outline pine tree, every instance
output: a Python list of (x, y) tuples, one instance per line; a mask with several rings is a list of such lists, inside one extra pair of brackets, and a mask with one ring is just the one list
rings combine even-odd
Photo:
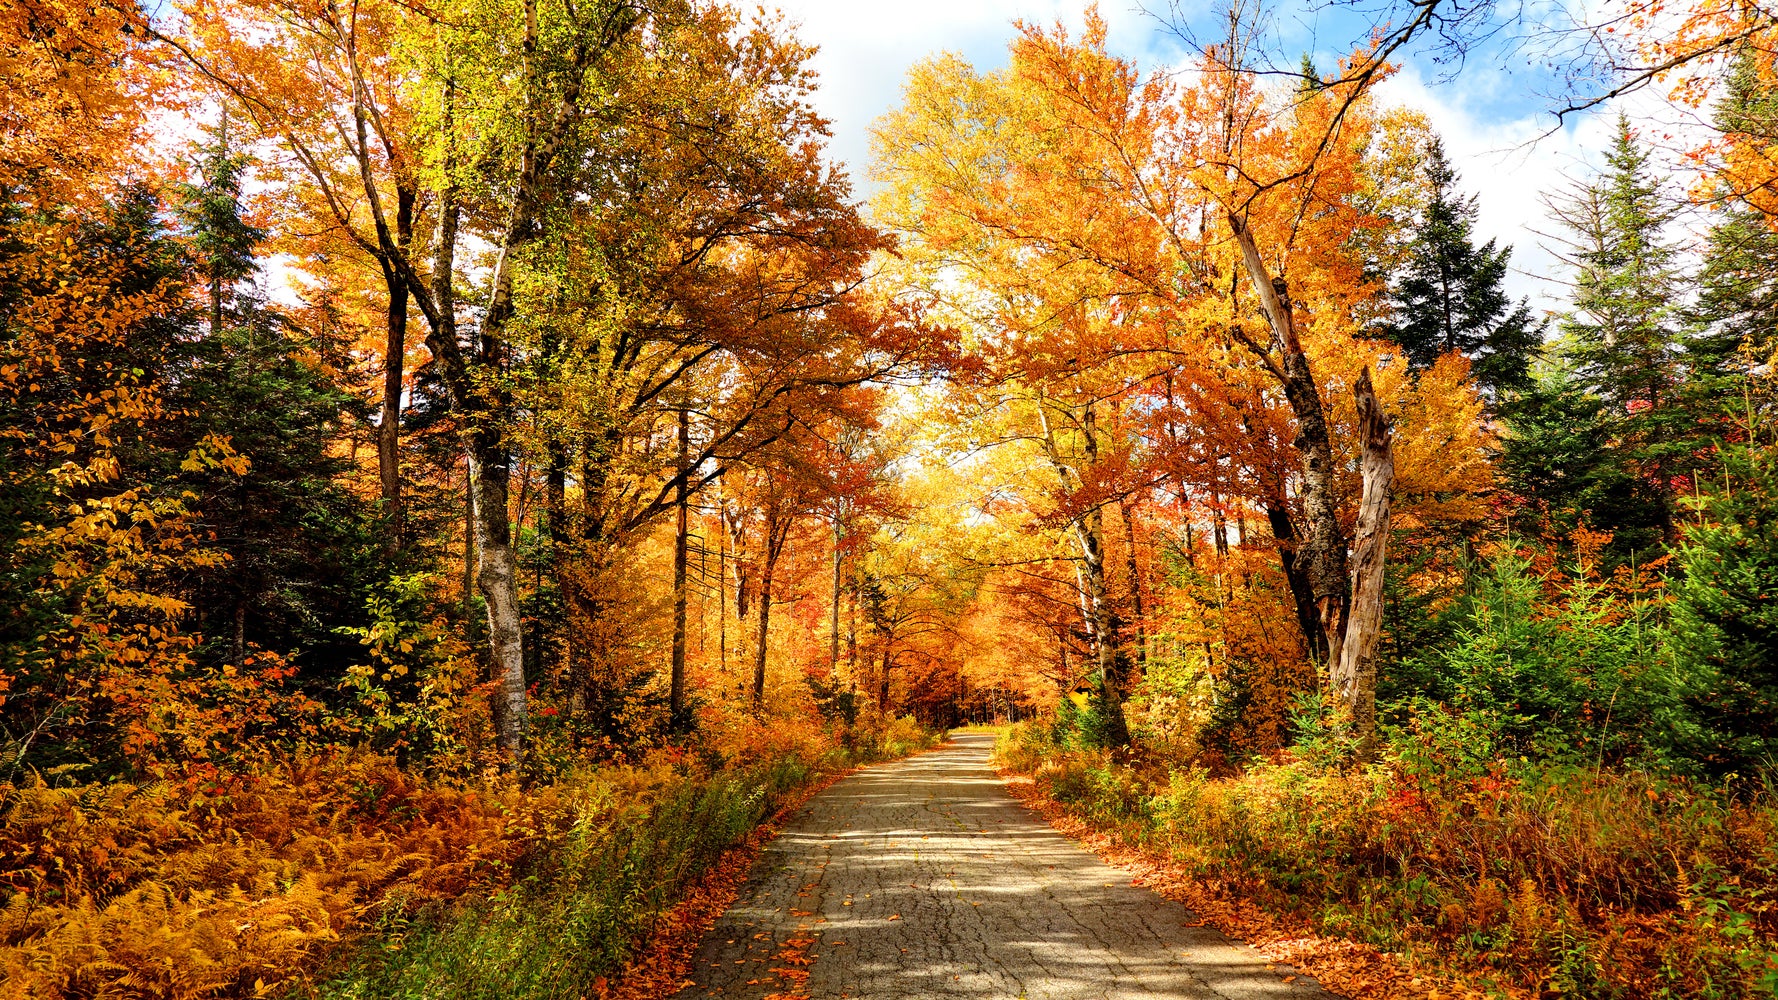
[(1473, 231), (1479, 211), (1476, 197), (1458, 193), (1458, 174), (1448, 160), (1441, 141), (1435, 138), (1428, 147), (1425, 174), (1430, 194), (1417, 233), (1408, 248), (1407, 263), (1390, 290), (1395, 316), (1387, 335), (1404, 348), (1410, 366), (1420, 370), (1431, 366), (1441, 354), (1457, 351), (1473, 359), (1476, 380), (1493, 399), (1530, 387), (1529, 366), (1541, 343), (1542, 332), (1525, 300), (1514, 305), (1503, 288), (1512, 248), (1498, 247), (1493, 239), (1477, 247)]
[(167, 401), (181, 417), (166, 427), (163, 453), (174, 457), (208, 435), (226, 439), (249, 464), (242, 475), (165, 467), (160, 472), (197, 498), (194, 508), (229, 559), (188, 581), (205, 646), (200, 656), (240, 665), (252, 646), (281, 651), (302, 649), (311, 680), (328, 689), (328, 676), (361, 655), (357, 642), (339, 629), (363, 624), (366, 598), (389, 576), (405, 569), (383, 552), (375, 508), (345, 482), (352, 463), (334, 445), (343, 415), (366, 416), (367, 406), (323, 359), (345, 353), (294, 322), (266, 301), (250, 280), (258, 271), (257, 253), (266, 234), (246, 220), (241, 196), (249, 161), (228, 148), (226, 134), (199, 150), (195, 182), (178, 188), (184, 243), (192, 252), (191, 267), (208, 292), (209, 321), (203, 334), (178, 340)]
[[(1575, 273), (1572, 309), (1561, 323), (1562, 338), (1555, 349), (1573, 378), (1568, 393), (1579, 392), (1598, 401), (1599, 452), (1591, 461), (1609, 461), (1615, 471), (1601, 480), (1616, 480), (1610, 503), (1588, 508), (1592, 525), (1615, 533), (1613, 554), (1620, 557), (1673, 541), (1673, 481), (1687, 472), (1688, 453), (1697, 448), (1689, 415), (1676, 403), (1683, 374), (1680, 326), (1683, 315), (1675, 249), (1663, 232), (1675, 214), (1643, 148), (1637, 142), (1626, 117), (1620, 117), (1603, 176), (1550, 207), (1570, 234), (1567, 258)], [(1520, 414), (1514, 429), (1520, 448), (1532, 448), (1528, 434), (1543, 419), (1527, 412)], [(1544, 402), (1527, 400), (1533, 409)]]
[(1626, 117), (1620, 115), (1604, 178), (1582, 195), (1583, 214), (1573, 217), (1576, 239), (1576, 287), (1572, 311), (1561, 326), (1573, 340), (1572, 353), (1580, 373), (1609, 405), (1626, 414), (1658, 410), (1667, 400), (1677, 372), (1680, 311), (1675, 249), (1662, 232), (1676, 214), (1654, 174), (1647, 152), (1637, 142)]
[(210, 334), (220, 333), (225, 321), (225, 296), (232, 286), (256, 272), (255, 249), (268, 235), (246, 220), (240, 198), (248, 160), (229, 146), (227, 114), (224, 108), (214, 143), (200, 148), (197, 166), (199, 178), (195, 184), (178, 185), (181, 198), (180, 214), (188, 229), (188, 244), (197, 256), (209, 293)]
[(1660, 522), (1646, 483), (1636, 479), (1613, 449), (1617, 424), (1603, 399), (1589, 391), (1573, 370), (1559, 358), (1538, 367), (1530, 387), (1509, 410), (1500, 469), (1510, 490), (1525, 501), (1545, 533), (1558, 539), (1583, 526), (1613, 530), (1620, 544), (1607, 554), (1619, 560), (1659, 536)]
[[(1685, 339), (1686, 361), (1694, 379), (1731, 377), (1738, 371), (1734, 361), (1744, 348), (1761, 360), (1771, 354), (1773, 331), (1778, 329), (1778, 235), (1763, 212), (1731, 197), (1709, 234), (1693, 326)], [(1716, 127), (1723, 132), (1754, 136), (1769, 144), (1778, 128), (1778, 96), (1761, 85), (1752, 58), (1742, 57), (1729, 77), (1729, 86), (1716, 112)]]
[(1676, 554), (1683, 573), (1673, 581), (1669, 648), (1688, 683), (1693, 703), (1712, 743), (1703, 756), (1721, 769), (1747, 768), (1769, 763), (1778, 752), (1778, 451), (1770, 446), (1740, 445), (1726, 452), (1720, 481), (1699, 500), (1699, 523), (1686, 529)]

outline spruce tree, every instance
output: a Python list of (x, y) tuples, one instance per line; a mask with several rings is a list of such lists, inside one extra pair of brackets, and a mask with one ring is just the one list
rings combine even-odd
[(194, 510), (228, 560), (187, 580), (198, 629), (207, 639), (199, 657), (239, 665), (253, 646), (279, 651), (302, 649), (306, 680), (330, 692), (340, 670), (363, 655), (357, 640), (339, 630), (364, 624), (366, 599), (386, 578), (407, 568), (382, 552), (376, 507), (349, 485), (352, 462), (336, 445), (343, 421), (367, 424), (367, 400), (344, 381), (353, 373), (336, 367), (344, 345), (331, 344), (267, 302), (253, 282), (264, 232), (247, 221), (241, 197), (249, 162), (219, 137), (197, 151), (194, 183), (180, 186), (177, 209), (193, 279), (206, 293), (204, 332), (175, 340), (166, 400), (179, 417), (163, 430), (163, 454), (174, 458), (208, 435), (227, 440), (248, 463), (245, 473), (167, 466), (161, 473), (195, 498)]
[(225, 322), (225, 297), (234, 285), (256, 272), (255, 250), (268, 234), (246, 220), (241, 200), (248, 160), (230, 147), (225, 109), (213, 143), (199, 148), (197, 183), (178, 185), (181, 198), (180, 213), (188, 231), (187, 241), (197, 258), (209, 292), (209, 319), (211, 335), (220, 334)]
[(1617, 424), (1604, 401), (1588, 389), (1571, 368), (1558, 357), (1538, 367), (1531, 386), (1509, 410), (1500, 467), (1505, 482), (1512, 492), (1524, 500), (1545, 533), (1558, 539), (1583, 526), (1612, 530), (1623, 544), (1608, 555), (1622, 559), (1657, 536), (1660, 526), (1645, 483), (1638, 481), (1613, 449)]
[[(1719, 219), (1709, 233), (1693, 327), (1685, 339), (1686, 363), (1694, 378), (1713, 380), (1734, 376), (1740, 370), (1736, 362), (1743, 349), (1762, 361), (1772, 353), (1774, 331), (1778, 329), (1778, 235), (1763, 212), (1739, 199), (1735, 191), (1725, 189), (1726, 200)], [(1770, 146), (1778, 137), (1778, 96), (1760, 82), (1752, 57), (1743, 56), (1736, 64), (1716, 113), (1716, 128), (1723, 133), (1739, 133)], [(1722, 396), (1723, 385), (1706, 386), (1710, 395)]]
[(1529, 364), (1540, 346), (1542, 332), (1525, 300), (1514, 304), (1503, 287), (1512, 248), (1498, 247), (1492, 238), (1478, 247), (1473, 230), (1480, 210), (1475, 195), (1463, 196), (1458, 189), (1459, 176), (1447, 158), (1441, 141), (1435, 138), (1428, 147), (1425, 175), (1430, 195), (1407, 253), (1407, 263), (1390, 288), (1394, 317), (1387, 334), (1403, 348), (1410, 366), (1420, 370), (1431, 366), (1442, 354), (1457, 351), (1473, 359), (1476, 381), (1492, 399), (1530, 387)]
[(1698, 522), (1687, 527), (1676, 555), (1683, 572), (1675, 580), (1667, 646), (1686, 680), (1692, 702), (1711, 742), (1702, 755), (1719, 769), (1746, 769), (1770, 763), (1778, 754), (1778, 449), (1763, 444), (1742, 444), (1726, 451), (1720, 476), (1697, 501)]
[[(1599, 462), (1610, 462), (1617, 485), (1607, 502), (1589, 509), (1592, 526), (1615, 532), (1613, 554), (1622, 557), (1673, 541), (1673, 480), (1687, 472), (1688, 452), (1695, 447), (1687, 414), (1676, 402), (1683, 374), (1680, 324), (1684, 315), (1675, 249), (1664, 233), (1676, 212), (1625, 117), (1620, 116), (1603, 175), (1550, 207), (1570, 234), (1567, 258), (1574, 271), (1573, 307), (1561, 323), (1562, 338), (1555, 348), (1577, 391), (1598, 399)], [(1535, 451), (1530, 436), (1542, 420), (1527, 411), (1515, 421), (1513, 447)], [(1549, 401), (1527, 400), (1534, 410)]]
[(1638, 144), (1626, 116), (1620, 116), (1603, 178), (1582, 192), (1567, 220), (1575, 235), (1573, 262), (1576, 269), (1573, 309), (1561, 326), (1572, 341), (1570, 351), (1584, 380), (1613, 408), (1626, 416), (1660, 409), (1668, 399), (1678, 371), (1680, 303), (1675, 249), (1663, 234), (1676, 212), (1654, 174), (1647, 151)]

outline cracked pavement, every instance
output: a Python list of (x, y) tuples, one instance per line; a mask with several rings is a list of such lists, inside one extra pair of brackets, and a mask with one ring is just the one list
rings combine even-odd
[(703, 939), (679, 999), (796, 996), (874, 1000), (931, 997), (1128, 1000), (1153, 997), (1224, 998), (1228, 1000), (1336, 1000), (1334, 995), (1280, 964), (1200, 923), (1188, 908), (1130, 883), (1130, 873), (1108, 865), (1017, 803), (988, 762), (994, 736), (971, 732), (945, 748), (853, 774), (811, 799), (767, 846), (737, 900)]

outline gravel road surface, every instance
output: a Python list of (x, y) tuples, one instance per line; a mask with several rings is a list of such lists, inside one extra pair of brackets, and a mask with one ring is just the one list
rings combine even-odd
[(1130, 873), (1114, 868), (1061, 835), (1013, 799), (988, 763), (993, 736), (963, 733), (941, 750), (855, 773), (813, 798), (766, 848), (739, 898), (704, 939), (680, 999), (798, 997), (870, 1000), (918, 998), (1227, 998), (1231, 1000), (1333, 1000), (1334, 996), (1285, 966), (1272, 966), (1254, 950), (1198, 923), (1190, 909), (1130, 883)]

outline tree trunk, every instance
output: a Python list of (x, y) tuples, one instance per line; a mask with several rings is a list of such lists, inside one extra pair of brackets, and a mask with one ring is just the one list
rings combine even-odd
[[(1074, 517), (1071, 526), (1080, 557), (1076, 564), (1084, 615), (1092, 639), (1099, 672), (1099, 690), (1109, 726), (1106, 737), (1113, 747), (1129, 743), (1121, 707), (1125, 691), (1124, 664), (1119, 637), (1121, 625), (1108, 597), (1105, 576), (1102, 509), (1097, 507), (1088, 512)], [(1060, 479), (1066, 484), (1078, 483), (1080, 478), (1063, 460), (1050, 425), (1045, 401), (1040, 398), (1037, 407), (1042, 427), (1045, 452)], [(1098, 455), (1094, 410), (1089, 402), (1079, 423), (1085, 456), (1089, 464), (1096, 463)]]
[(739, 515), (730, 517), (726, 509), (721, 513), (724, 521), (723, 529), (728, 532), (732, 551), (730, 561), (731, 571), (735, 587), (734, 603), (737, 620), (741, 624), (746, 621), (751, 603), (751, 571), (745, 553), (746, 532), (744, 519)]
[(476, 545), (475, 487), (473, 461), (465, 454), (464, 533), (462, 591), (462, 606), (466, 619), (471, 609), (475, 587)]
[(476, 523), (479, 560), (477, 585), (487, 605), (490, 642), (496, 688), (494, 699), (494, 717), (499, 747), (513, 757), (522, 752), (527, 725), (527, 692), (524, 672), (521, 618), (517, 589), (517, 571), (509, 518), (510, 457), (498, 439), (476, 441), (472, 450), (476, 488)]
[(689, 449), (689, 410), (682, 405), (679, 412), (677, 443), (678, 447), (677, 463), (678, 479), (676, 502), (676, 528), (673, 577), (674, 599), (674, 625), (672, 642), (669, 705), (671, 718), (677, 723), (684, 709), (684, 687), (686, 655), (688, 509)]
[(756, 712), (762, 710), (769, 640), (769, 626), (775, 568), (789, 532), (789, 518), (782, 518), (775, 511), (766, 521), (765, 550), (763, 554), (760, 582), (758, 628), (751, 693), (752, 706)]
[(1357, 732), (1367, 746), (1374, 736), (1376, 676), (1375, 652), (1382, 621), (1387, 544), (1390, 522), (1390, 491), (1394, 475), (1391, 424), (1375, 396), (1368, 366), (1354, 387), (1363, 442), (1363, 497), (1356, 528), (1351, 609), (1337, 667), (1330, 677), (1333, 693), (1350, 713)]
[(832, 683), (839, 662), (842, 561), (843, 528), (840, 507), (837, 500), (833, 526), (832, 593), (830, 617), (829, 683)]
[(1126, 567), (1133, 623), (1135, 631), (1134, 658), (1139, 669), (1146, 664), (1147, 642), (1142, 582), (1139, 569), (1132, 515), (1128, 501), (1120, 504), (1120, 515), (1123, 522), (1126, 547)]
[(848, 691), (855, 691), (857, 686), (858, 672), (858, 655), (857, 632), (859, 604), (857, 589), (857, 572), (855, 567), (853, 577), (853, 599), (848, 610), (846, 637), (848, 665)]
[(773, 582), (774, 560), (768, 555), (762, 571), (760, 596), (758, 610), (758, 627), (750, 692), (750, 702), (755, 712), (760, 711), (763, 705), (767, 662), (771, 603), (771, 590)]
[(236, 601), (233, 614), (232, 664), (237, 668), (245, 667), (246, 647), (246, 632), (247, 600), (243, 597)]
[(1309, 656), (1316, 663), (1328, 663), (1328, 652), (1325, 633), (1320, 628), (1313, 590), (1308, 576), (1301, 564), (1293, 523), (1283, 500), (1267, 501), (1266, 512), (1288, 587), (1292, 595), (1299, 627), (1303, 635)]
[(719, 676), (723, 678), (722, 683), (726, 685), (727, 615), (727, 578), (728, 568), (727, 545), (727, 530), (724, 522), (725, 510), (724, 501), (719, 493), (717, 502), (718, 512), (717, 534), (719, 546), (718, 557), (718, 572), (716, 576), (716, 593), (719, 618)]
[(886, 718), (890, 716), (891, 710), (890, 698), (891, 694), (890, 675), (892, 651), (891, 647), (886, 641), (879, 672), (878, 709), (879, 714)]
[[(562, 590), (563, 569), (568, 557), (570, 530), (566, 501), (567, 466), (568, 460), (567, 448), (559, 441), (552, 441), (548, 448), (548, 465), (545, 490), (545, 506), (547, 517), (546, 536), (549, 548), (551, 567), (560, 594)], [(572, 674), (564, 669), (566, 642), (557, 646), (549, 668), (571, 682)], [(538, 649), (536, 660), (541, 666), (544, 662), (542, 652)]]
[(1097, 638), (1096, 649), (1100, 696), (1108, 727), (1104, 737), (1114, 747), (1127, 745), (1129, 738), (1122, 711), (1123, 698), (1127, 692), (1126, 664), (1118, 639), (1121, 626), (1107, 591), (1104, 561), (1102, 512), (1097, 510), (1076, 524), (1077, 541), (1082, 554), (1093, 626)]
[[(512, 762), (523, 749), (527, 709), (516, 566), (511, 540), (509, 501), (511, 461), (504, 437), (504, 423), (510, 416), (510, 401), (503, 392), (483, 393), (471, 369), (498, 370), (506, 358), (501, 329), (510, 311), (511, 279), (504, 252), (495, 272), (495, 295), (483, 324), (479, 344), (467, 355), (457, 338), (454, 257), (461, 211), (455, 188), (441, 190), (430, 297), (428, 346), (441, 369), (454, 412), (467, 431), (475, 535), (479, 567), (475, 581), (488, 606), (491, 669), (497, 686), (493, 707), (499, 745)], [(446, 131), (450, 132), (455, 92), (446, 86)]]
[(1283, 356), (1281, 364), (1275, 363), (1269, 354), (1260, 351), (1262, 359), (1280, 383), (1298, 425), (1295, 445), (1303, 459), (1303, 476), (1300, 493), (1310, 535), (1297, 547), (1297, 565), (1307, 578), (1315, 605), (1315, 621), (1322, 638), (1320, 644), (1311, 639), (1311, 649), (1322, 647), (1328, 651), (1326, 663), (1330, 666), (1338, 660), (1349, 596), (1346, 568), (1346, 538), (1338, 520), (1333, 480), (1334, 462), (1329, 427), (1312, 371), (1295, 329), (1292, 306), (1284, 279), (1271, 277), (1245, 221), (1232, 210), (1227, 219), (1242, 249), (1245, 266)]
[[(378, 455), (381, 496), (389, 520), (391, 548), (397, 550), (402, 546), (403, 522), (400, 464), (400, 421), (403, 401), (406, 341), (409, 309), (409, 290), (403, 271), (386, 260), (383, 267), (388, 303), (384, 352), (385, 372), (380, 424), (378, 430)], [(399, 244), (404, 253), (411, 243), (415, 200), (413, 190), (398, 188), (396, 224)]]

